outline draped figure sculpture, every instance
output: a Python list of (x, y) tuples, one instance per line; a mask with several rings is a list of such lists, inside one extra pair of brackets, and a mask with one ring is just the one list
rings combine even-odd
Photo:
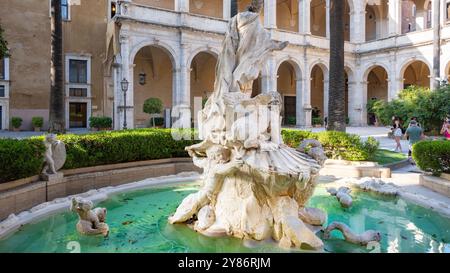
[(319, 209), (306, 209), (305, 204), (311, 196), (316, 184), (316, 179), (324, 161), (324, 155), (320, 145), (303, 145), (301, 150), (296, 150), (284, 144), (281, 137), (281, 96), (276, 92), (267, 92), (252, 98), (252, 83), (258, 76), (271, 52), (286, 49), (287, 42), (273, 41), (260, 23), (259, 14), (263, 1), (254, 0), (247, 11), (238, 14), (230, 21), (216, 69), (216, 78), (214, 92), (198, 115), (200, 143), (186, 148), (196, 165), (203, 169), (203, 185), (199, 191), (186, 197), (169, 220), (170, 224), (185, 223), (202, 233), (213, 236), (232, 236), (244, 239), (262, 240), (273, 239), (283, 247), (300, 247), (304, 244), (315, 249), (322, 249), (323, 243), (307, 225), (323, 225), (326, 218)]

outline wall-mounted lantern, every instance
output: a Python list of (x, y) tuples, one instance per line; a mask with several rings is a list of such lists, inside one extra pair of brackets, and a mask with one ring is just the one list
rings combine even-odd
[(141, 85), (145, 85), (146, 83), (146, 73), (142, 72), (139, 74), (139, 84)]

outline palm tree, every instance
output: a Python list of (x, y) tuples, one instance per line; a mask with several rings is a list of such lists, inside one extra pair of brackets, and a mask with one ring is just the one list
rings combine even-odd
[(65, 129), (65, 115), (64, 98), (63, 67), (62, 21), (61, 4), (61, 0), (51, 0), (52, 13), (52, 17), (51, 21), (52, 29), (51, 58), (51, 85), (50, 96), (49, 119), (49, 132), (56, 133), (63, 133)]
[(340, 0), (331, 0), (330, 29), (330, 63), (329, 86), (329, 96), (328, 107), (329, 111), (328, 115), (327, 130), (340, 131), (345, 132), (346, 128), (345, 105), (345, 93), (344, 48), (344, 1)]

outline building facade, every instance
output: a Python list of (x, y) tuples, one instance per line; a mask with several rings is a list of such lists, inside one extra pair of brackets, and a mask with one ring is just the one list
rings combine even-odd
[[(237, 12), (245, 10), (251, 0), (63, 0), (66, 103), (66, 128), (88, 128), (90, 116), (109, 116), (113, 118), (115, 130), (123, 127), (125, 110), (128, 128), (149, 127), (150, 116), (142, 111), (145, 99), (156, 97), (162, 100), (166, 111), (176, 117), (181, 113), (189, 127), (195, 105), (213, 91), (215, 67), (229, 19)], [(366, 109), (367, 101), (374, 99), (392, 100), (404, 88), (411, 85), (430, 87), (433, 56), (433, 22), (432, 18), (436, 13), (431, 0), (346, 0), (345, 33), (346, 110), (351, 125), (362, 126), (373, 122)], [(284, 51), (272, 53), (254, 84), (254, 94), (277, 91), (284, 97), (283, 117), (286, 123), (294, 123), (300, 127), (310, 127), (316, 119), (322, 119), (328, 115), (329, 30), (330, 0), (265, 0), (261, 19), (272, 39), (291, 43)], [(0, 89), (1, 129), (8, 129), (10, 117), (19, 116), (24, 119), (23, 129), (31, 129), (31, 116), (43, 116), (47, 122), (50, 87), (50, 4), (41, 0), (15, 0), (0, 4), (0, 23), (5, 30), (12, 56), (0, 63)], [(441, 78), (449, 78), (450, 66), (450, 1), (441, 0)], [(130, 82), (125, 97), (121, 86), (123, 78)]]

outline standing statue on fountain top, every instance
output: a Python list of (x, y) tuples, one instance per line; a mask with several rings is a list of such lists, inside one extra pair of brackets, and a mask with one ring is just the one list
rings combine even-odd
[(265, 30), (259, 19), (260, 12), (263, 5), (263, 0), (252, 0), (251, 4), (246, 11), (239, 13), (230, 20), (225, 38), (222, 44), (222, 51), (218, 59), (218, 63), (216, 69), (216, 77), (213, 94), (208, 100), (203, 111), (199, 113), (200, 139), (210, 139), (213, 143), (223, 144), (225, 137), (224, 133), (226, 125), (226, 122), (217, 117), (223, 117), (225, 110), (223, 96), (229, 93), (236, 93), (229, 95), (248, 99), (251, 97), (253, 81), (258, 78), (260, 72), (270, 53), (276, 50), (283, 50), (288, 44), (288, 42), (280, 42), (272, 40), (269, 35)]
[(303, 243), (319, 250), (324, 244), (305, 223), (321, 225), (326, 217), (318, 210), (306, 210), (305, 206), (314, 191), (318, 174), (323, 164), (323, 149), (318, 145), (304, 144), (299, 151), (283, 144), (281, 133), (281, 96), (276, 92), (268, 92), (252, 98), (252, 83), (258, 76), (270, 52), (284, 49), (289, 43), (273, 41), (260, 23), (259, 14), (263, 1), (254, 0), (248, 10), (238, 14), (230, 21), (216, 69), (215, 91), (199, 114), (199, 129), (202, 142), (186, 148), (197, 166), (203, 168), (203, 187), (197, 192), (186, 197), (168, 221), (173, 224), (180, 223), (192, 224), (193, 229), (208, 235), (226, 235), (247, 239), (262, 240), (273, 238), (284, 247), (301, 247)]

